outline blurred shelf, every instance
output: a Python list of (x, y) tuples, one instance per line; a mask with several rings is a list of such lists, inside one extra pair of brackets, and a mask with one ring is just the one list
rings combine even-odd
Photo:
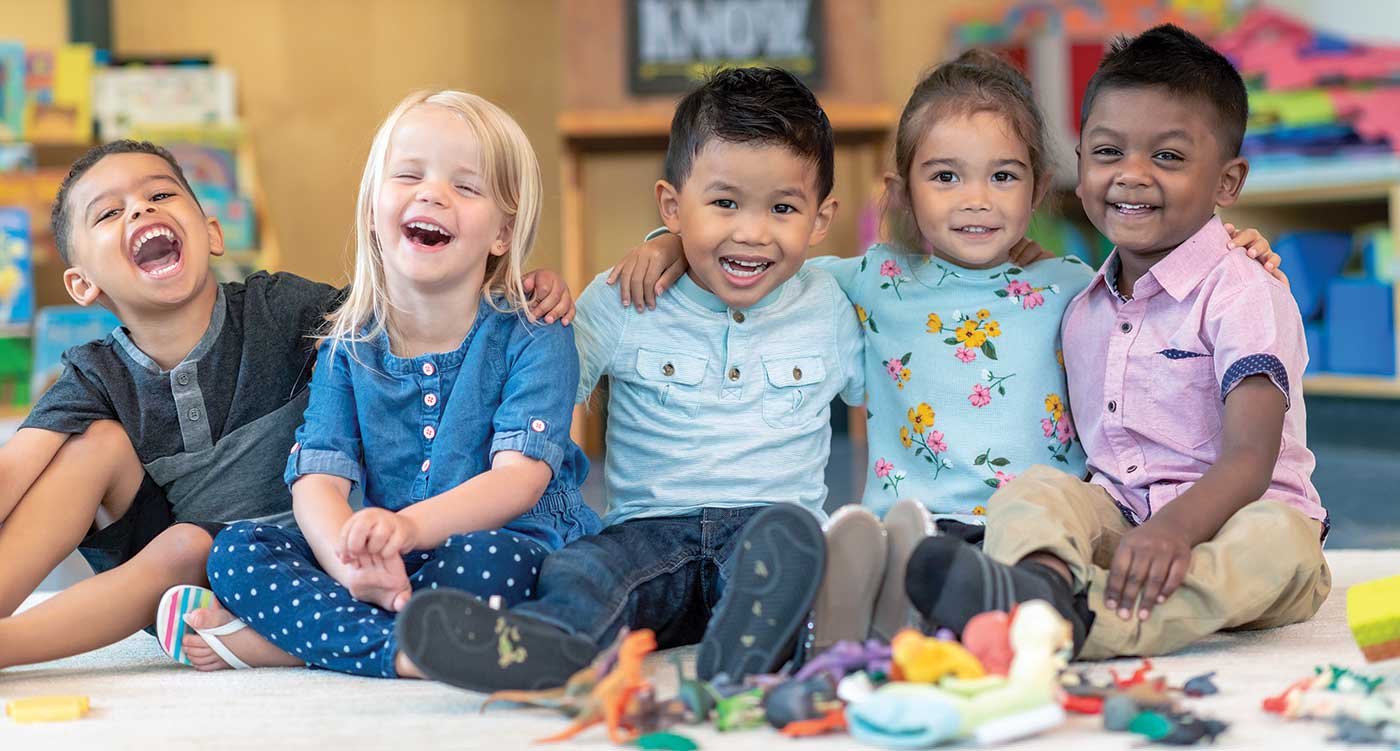
[(1400, 188), (1400, 156), (1359, 159), (1301, 159), (1296, 163), (1273, 163), (1257, 167), (1248, 174), (1244, 190), (1236, 206), (1247, 207), (1368, 200), (1381, 201), (1390, 199)]
[(1373, 398), (1387, 398), (1400, 399), (1400, 378), (1381, 376), (1343, 375), (1336, 373), (1304, 377), (1304, 390), (1307, 395)]
[[(561, 113), (558, 118), (558, 126), (563, 139), (577, 146), (607, 146), (614, 143), (623, 144), (636, 148), (636, 141), (668, 138), (675, 105), (668, 102), (659, 105), (624, 109), (588, 110), (572, 110)], [(898, 113), (893, 107), (881, 104), (844, 104), (840, 102), (822, 105), (839, 140), (844, 135), (883, 135), (892, 130), (897, 121)]]

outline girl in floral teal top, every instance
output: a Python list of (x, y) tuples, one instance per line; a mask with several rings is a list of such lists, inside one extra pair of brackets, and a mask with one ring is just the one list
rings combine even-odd
[[(1047, 464), (1082, 476), (1086, 459), (1070, 416), (1060, 342), (1060, 323), (1069, 301), (1088, 285), (1095, 271), (1075, 258), (1043, 258), (1024, 267), (1012, 262), (1012, 254), (1036, 256), (1022, 246), (1033, 211), (1052, 184), (1042, 118), (1025, 77), (991, 53), (974, 50), (934, 69), (916, 86), (901, 115), (895, 141), (895, 172), (887, 175), (884, 220), (891, 242), (876, 244), (858, 258), (816, 257), (806, 263), (832, 273), (855, 307), (864, 330), (869, 452), (863, 504), (881, 516), (898, 498), (918, 498), (937, 518), (979, 524), (990, 495), (1033, 464)], [(623, 279), (623, 298), (640, 304), (685, 272), (678, 242), (668, 237), (652, 240), (613, 271)], [(1238, 245), (1258, 237), (1249, 229), (1235, 238)]]

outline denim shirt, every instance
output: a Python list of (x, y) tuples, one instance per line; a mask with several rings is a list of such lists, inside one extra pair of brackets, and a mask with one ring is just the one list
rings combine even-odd
[(862, 334), (854, 311), (831, 274), (815, 269), (802, 269), (753, 307), (734, 311), (685, 275), (657, 300), (657, 308), (642, 315), (621, 306), (618, 292), (599, 274), (580, 297), (575, 325), (581, 361), (579, 400), (585, 401), (602, 375), (610, 378), (604, 479), (608, 503), (607, 525), (635, 518), (691, 515), (708, 508), (734, 508), (784, 502), (798, 503), (820, 517), (827, 492), (823, 472), (830, 454), (830, 403), (839, 394), (849, 405), (863, 402)]
[(573, 398), (578, 375), (572, 330), (561, 325), (532, 325), (516, 314), (497, 311), (483, 299), (471, 330), (456, 350), (405, 358), (391, 354), (386, 336), (371, 342), (322, 344), (303, 425), (297, 431), (284, 476), (288, 486), (307, 473), (339, 476), (363, 487), (365, 504), (395, 511), (450, 490), (489, 469), (496, 453), (513, 450), (549, 465), (553, 476), (539, 502), (506, 528), (528, 535), (553, 549), (599, 528), (598, 518), (582, 501), (580, 487), (588, 471), (588, 459), (570, 438)]

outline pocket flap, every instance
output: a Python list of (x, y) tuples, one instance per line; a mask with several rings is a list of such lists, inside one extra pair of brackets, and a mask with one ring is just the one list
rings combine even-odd
[(824, 362), (822, 356), (783, 356), (781, 357), (763, 357), (763, 363), (767, 380), (772, 386), (781, 388), (814, 384), (822, 382), (825, 378)]
[(651, 350), (642, 348), (638, 350), (636, 364), (638, 373), (644, 380), (685, 385), (695, 385), (701, 383), (705, 374), (709, 358), (679, 353)]

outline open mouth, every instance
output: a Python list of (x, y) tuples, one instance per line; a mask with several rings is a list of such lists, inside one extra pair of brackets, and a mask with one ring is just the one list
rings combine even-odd
[(1110, 202), (1109, 205), (1119, 214), (1125, 216), (1144, 216), (1160, 208), (1154, 205), (1142, 203)]
[(452, 234), (439, 225), (430, 221), (418, 219), (405, 223), (401, 228), (404, 236), (413, 244), (429, 248), (438, 248), (446, 245), (454, 239)]
[(759, 258), (745, 258), (729, 256), (724, 256), (719, 259), (720, 266), (726, 273), (740, 283), (755, 279), (763, 274), (772, 266), (774, 262)]
[(170, 227), (163, 225), (152, 225), (139, 233), (132, 239), (130, 249), (132, 260), (143, 274), (156, 279), (169, 277), (180, 269), (182, 257), (182, 241)]
[(984, 238), (990, 236), (1001, 228), (981, 225), (969, 225), (954, 228), (955, 232), (961, 235), (972, 238)]

